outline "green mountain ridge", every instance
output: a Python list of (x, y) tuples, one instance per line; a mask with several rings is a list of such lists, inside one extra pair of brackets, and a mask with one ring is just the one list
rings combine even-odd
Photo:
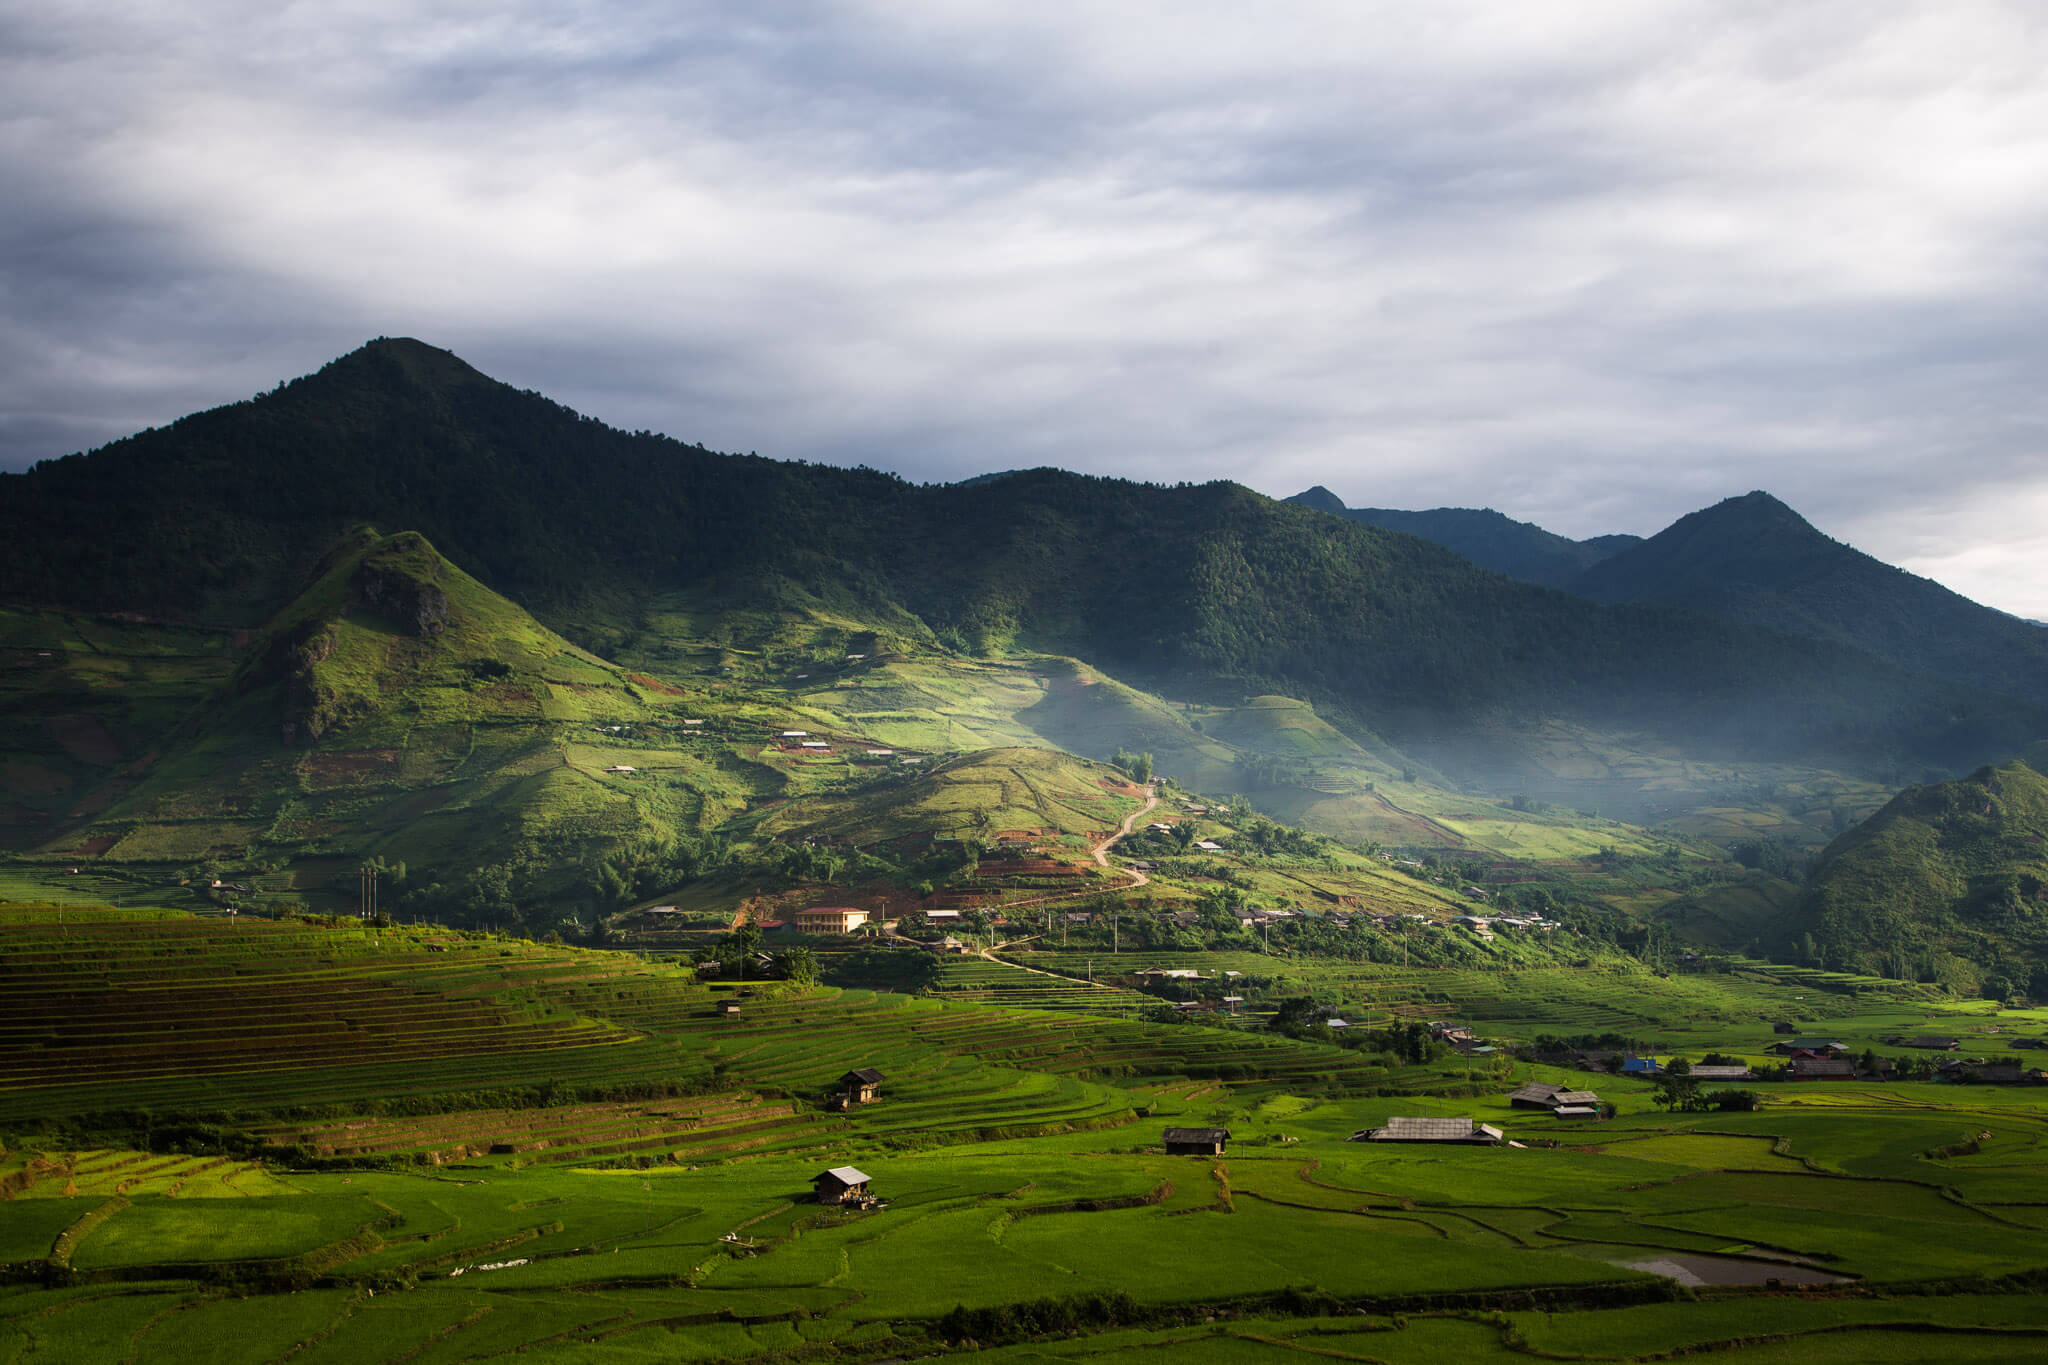
[(1516, 521), (1492, 509), (1446, 508), (1412, 511), (1377, 508), (1349, 508), (1329, 489), (1318, 485), (1284, 500), (1362, 523), (1421, 537), (1444, 546), (1483, 567), (1522, 581), (1569, 591), (1581, 575), (1603, 560), (1640, 542), (1640, 537), (1615, 533), (1577, 542), (1530, 523)]
[[(1456, 768), (1463, 737), (1552, 717), (1631, 725), (1720, 754), (1821, 754), (1864, 766), (1897, 760), (1960, 766), (2013, 750), (2048, 730), (2043, 714), (1961, 685), (1912, 677), (1854, 652), (1656, 606), (1599, 608), (1487, 573), (1428, 542), (1274, 503), (1234, 484), (1163, 488), (1033, 469), (975, 485), (919, 488), (883, 474), (722, 455), (647, 434), (620, 433), (538, 396), (513, 390), (416, 341), (379, 341), (271, 394), (0, 480), (0, 567), (18, 600), (247, 625), (283, 603), (337, 535), (362, 522), (415, 528), (482, 582), (517, 599), (558, 630), (592, 645), (631, 630), (666, 588), (717, 594), (774, 579), (820, 597), (850, 595), (963, 653), (1023, 649), (1081, 657), (1151, 690), (1222, 702), (1269, 692), (1306, 699), (1348, 731), (1436, 747), (1430, 761)], [(112, 521), (134, 529), (118, 541), (92, 532)]]
[(1815, 864), (1797, 922), (1805, 926), (1809, 955), (1855, 970), (2006, 994), (2048, 994), (2048, 777), (2030, 763), (2016, 761), (1978, 771), (1961, 780), (1908, 788), (1865, 822), (1827, 846)]
[(1963, 679), (2036, 704), (2048, 700), (2048, 629), (1973, 602), (1940, 585), (1882, 562), (1822, 534), (1786, 505), (1764, 492), (1752, 492), (1683, 517), (1661, 533), (1596, 564), (1569, 586), (1575, 592), (1608, 602), (1658, 602), (1702, 610), (1755, 625), (1855, 647), (1911, 672)]

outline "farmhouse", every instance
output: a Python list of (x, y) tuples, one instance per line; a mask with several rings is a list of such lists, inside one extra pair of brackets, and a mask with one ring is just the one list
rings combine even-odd
[(1563, 1120), (1597, 1120), (1600, 1113), (1598, 1106), (1573, 1104), (1571, 1105), (1560, 1105), (1553, 1111), (1554, 1117)]
[(1960, 1049), (1960, 1038), (1948, 1036), (1921, 1036), (1906, 1040), (1902, 1045), (1910, 1048), (1926, 1050), (1956, 1051)]
[(1623, 1060), (1621, 1067), (1622, 1074), (1654, 1075), (1659, 1069), (1659, 1065), (1655, 1057), (1628, 1057)]
[(812, 1178), (817, 1200), (820, 1204), (844, 1206), (865, 1207), (875, 1201), (868, 1188), (871, 1177), (850, 1166), (829, 1169)]
[(1713, 1081), (1718, 1082), (1755, 1080), (1755, 1073), (1745, 1065), (1695, 1065), (1690, 1074), (1697, 1081)]
[(1511, 1107), (1549, 1110), (1555, 1112), (1564, 1107), (1579, 1107), (1598, 1106), (1598, 1094), (1588, 1090), (1577, 1090), (1547, 1083), (1530, 1082), (1508, 1096)]
[(1568, 1087), (1540, 1082), (1529, 1082), (1509, 1095), (1510, 1107), (1521, 1108), (1550, 1109), (1556, 1106), (1556, 1096), (1565, 1092)]
[(1822, 1058), (1797, 1057), (1788, 1064), (1788, 1079), (1792, 1081), (1851, 1081), (1855, 1079), (1855, 1068), (1852, 1061)]
[(1168, 1128), (1163, 1131), (1163, 1140), (1167, 1154), (1208, 1155), (1223, 1156), (1230, 1136), (1229, 1130), (1221, 1128)]
[(879, 1070), (871, 1067), (864, 1067), (845, 1073), (838, 1082), (849, 1104), (863, 1104), (872, 1102), (878, 1098), (879, 1085), (885, 1077)]
[(1222, 847), (1219, 843), (1208, 840), (1196, 841), (1195, 847), (1204, 851), (1211, 852), (1215, 852), (1222, 851)]
[(799, 928), (807, 932), (828, 933), (848, 933), (869, 919), (867, 911), (849, 907), (814, 907), (798, 911), (795, 917)]
[(1774, 1050), (1783, 1054), (1789, 1054), (1801, 1052), (1817, 1055), (1849, 1051), (1848, 1045), (1837, 1040), (1814, 1038), (1794, 1038), (1789, 1041), (1776, 1044)]
[(1490, 1125), (1480, 1124), (1468, 1117), (1390, 1117), (1384, 1127), (1357, 1131), (1350, 1140), (1359, 1141), (1489, 1145), (1499, 1144), (1505, 1136), (1501, 1130)]

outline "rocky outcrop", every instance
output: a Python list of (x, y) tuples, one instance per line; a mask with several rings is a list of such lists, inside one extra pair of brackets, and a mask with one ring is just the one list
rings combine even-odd
[(409, 634), (419, 638), (439, 634), (447, 628), (449, 603), (445, 593), (437, 586), (404, 572), (366, 561), (359, 566), (351, 582), (356, 602), (394, 621)]

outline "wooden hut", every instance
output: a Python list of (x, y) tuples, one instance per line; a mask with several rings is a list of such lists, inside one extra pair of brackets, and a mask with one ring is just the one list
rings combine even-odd
[(1221, 1128), (1166, 1128), (1162, 1135), (1167, 1154), (1207, 1155), (1223, 1156), (1230, 1136), (1229, 1130)]
[(850, 1166), (827, 1169), (812, 1178), (815, 1194), (819, 1204), (861, 1207), (874, 1201), (868, 1187), (871, 1177)]
[(885, 1078), (883, 1073), (871, 1066), (850, 1071), (838, 1079), (841, 1091), (849, 1105), (865, 1104), (877, 1100), (879, 1085)]

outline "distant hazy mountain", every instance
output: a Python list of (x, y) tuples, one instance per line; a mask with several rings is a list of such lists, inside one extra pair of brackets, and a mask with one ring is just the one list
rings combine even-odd
[(1319, 485), (1285, 500), (1371, 525), (1416, 535), (1443, 545), (1475, 563), (1522, 581), (1566, 589), (1584, 572), (1614, 554), (1640, 542), (1640, 536), (1609, 535), (1578, 542), (1488, 509), (1442, 508), (1420, 511), (1346, 507), (1336, 495)]
[(1569, 586), (1587, 596), (1607, 602), (1658, 602), (1703, 610), (1786, 632), (1853, 645), (1910, 670), (1963, 679), (2031, 701), (2048, 700), (2048, 629), (1971, 601), (1941, 586), (1870, 557), (1822, 534), (1790, 508), (1765, 492), (1752, 492), (1684, 517), (1659, 534), (1600, 562)]

